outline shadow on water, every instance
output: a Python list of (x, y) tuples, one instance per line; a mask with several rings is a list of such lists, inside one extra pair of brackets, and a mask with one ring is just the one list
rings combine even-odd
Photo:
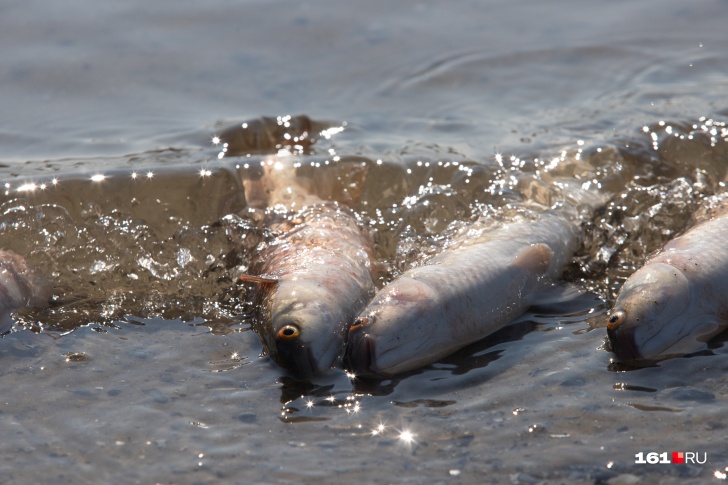
[[(726, 344), (728, 341), (728, 329), (715, 336), (706, 342), (706, 348), (698, 351), (686, 354), (664, 355), (657, 359), (647, 359), (625, 362), (615, 361), (610, 363), (607, 368), (611, 372), (620, 373), (624, 372), (637, 371), (648, 368), (658, 368), (665, 362), (679, 361), (682, 359), (690, 359), (720, 355), (725, 353)], [(607, 340), (605, 346), (606, 350), (611, 350), (609, 341)]]

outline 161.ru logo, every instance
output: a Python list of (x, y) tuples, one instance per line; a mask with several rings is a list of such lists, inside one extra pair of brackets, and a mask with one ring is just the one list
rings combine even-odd
[(649, 453), (640, 452), (635, 454), (635, 464), (686, 464), (690, 463), (695, 464), (705, 464), (707, 461), (707, 453), (691, 452), (660, 452), (647, 452)]

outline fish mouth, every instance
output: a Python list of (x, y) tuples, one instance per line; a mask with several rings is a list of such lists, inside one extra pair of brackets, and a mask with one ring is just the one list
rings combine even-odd
[(343, 338), (332, 338), (323, 345), (318, 345), (314, 342), (303, 341), (299, 339), (294, 339), (290, 341), (278, 340), (275, 347), (276, 351), (273, 360), (281, 367), (287, 370), (292, 376), (302, 379), (310, 379), (315, 376), (325, 374), (336, 364), (341, 362), (343, 350)]
[(374, 361), (375, 349), (375, 344), (373, 340), (365, 330), (360, 326), (349, 332), (345, 355), (345, 364), (348, 370), (358, 376), (370, 376), (375, 374), (372, 370), (372, 365)]
[(270, 355), (278, 365), (286, 370), (295, 377), (301, 379), (309, 379), (320, 372), (318, 361), (313, 354), (312, 350), (309, 346), (304, 345), (297, 341), (277, 341), (275, 347), (275, 352)]
[(613, 351), (619, 360), (625, 362), (642, 360), (643, 356), (638, 348), (637, 343), (636, 327), (627, 327), (623, 325), (614, 325), (610, 318), (610, 323), (607, 328), (607, 335)]
[(298, 359), (297, 365), (291, 371), (299, 378), (311, 379), (315, 375), (322, 373), (322, 371), (319, 367), (316, 359), (314, 356), (311, 348), (307, 347), (303, 352), (304, 356)]

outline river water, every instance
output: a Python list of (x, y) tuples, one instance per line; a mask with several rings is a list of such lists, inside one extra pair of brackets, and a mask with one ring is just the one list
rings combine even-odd
[[(617, 363), (605, 347), (605, 314), (625, 278), (666, 241), (684, 231), (724, 194), (728, 152), (728, 5), (720, 0), (607, 2), (320, 2), (244, 1), (99, 3), (81, 0), (54, 3), (10, 0), (0, 5), (0, 102), (0, 178), (4, 186), (0, 209), (0, 246), (25, 256), (52, 293), (50, 306), (20, 309), (1, 327), (0, 471), (6, 483), (345, 483), (706, 483), (723, 481), (728, 469), (726, 426), (728, 352), (720, 335), (703, 352), (637, 369)], [(537, 308), (496, 334), (418, 372), (381, 381), (363, 381), (337, 369), (310, 382), (294, 380), (263, 355), (259, 337), (251, 330), (252, 288), (236, 283), (236, 275), (252, 263), (257, 245), (267, 237), (246, 204), (241, 181), (274, 154), (301, 164), (303, 176), (333, 183), (376, 238), (375, 255), (387, 270), (378, 285), (433, 253), (481, 213), (507, 219), (510, 209), (534, 200), (547, 204), (567, 195), (553, 189), (556, 177), (587, 181), (608, 200), (596, 213), (583, 215), (583, 244), (563, 280), (586, 291), (566, 303)], [(637, 453), (695, 452), (700, 464), (636, 464)], [(226, 153), (212, 139), (245, 120), (257, 137), (231, 142)], [(284, 135), (299, 128), (311, 134), (305, 142), (293, 142)]]

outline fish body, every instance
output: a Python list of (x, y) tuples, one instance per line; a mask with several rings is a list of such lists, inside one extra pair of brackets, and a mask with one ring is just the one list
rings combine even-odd
[(37, 282), (33, 273), (27, 265), (23, 257), (9, 250), (0, 250), (0, 333), (6, 332), (12, 327), (13, 323), (10, 313), (19, 308), (40, 303), (45, 295), (45, 288)]
[(725, 250), (725, 245), (728, 240), (728, 211), (697, 226), (666, 244), (658, 254), (651, 258), (626, 280), (620, 291), (608, 321), (607, 333), (613, 350), (620, 360), (631, 361), (686, 354), (705, 348), (705, 342), (728, 326), (728, 301), (725, 294), (728, 289), (728, 254)]
[(27, 305), (30, 303), (33, 297), (33, 286), (30, 273), (24, 259), (16, 253), (6, 250), (0, 250), (0, 313), (5, 314), (19, 307)]
[(429, 260), (425, 265), (408, 270), (379, 291), (350, 329), (347, 346), (347, 364), (356, 375), (391, 375), (415, 369), (434, 362), (500, 329), (525, 311), (552, 280), (560, 275), (578, 246), (579, 240), (576, 224), (568, 218), (552, 212), (543, 212), (535, 220), (523, 219), (509, 223), (473, 239), (465, 240)]
[(254, 277), (241, 277), (262, 284), (263, 298), (259, 305), (259, 333), (271, 358), (281, 366), (302, 378), (325, 372), (339, 361), (343, 353), (347, 328), (375, 292), (371, 271), (370, 238), (361, 228), (353, 212), (346, 207), (335, 202), (325, 201), (303, 189), (290, 171), (268, 172), (258, 183), (266, 185), (264, 190), (245, 187), (251, 195), (265, 196), (270, 207), (266, 217), (267, 227), (277, 236), (262, 247), (253, 266)]

